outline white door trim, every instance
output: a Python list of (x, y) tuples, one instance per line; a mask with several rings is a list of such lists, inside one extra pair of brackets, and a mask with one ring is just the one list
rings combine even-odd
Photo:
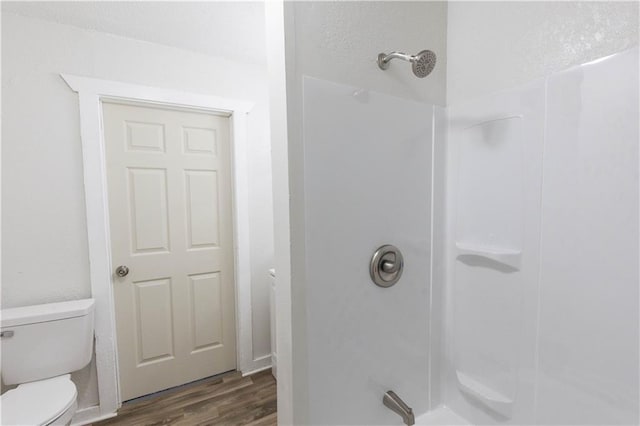
[(112, 275), (105, 149), (102, 110), (102, 99), (125, 100), (150, 103), (171, 107), (194, 108), (215, 112), (230, 113), (232, 156), (232, 192), (234, 236), (237, 355), (237, 369), (245, 373), (256, 369), (252, 345), (250, 252), (247, 168), (247, 116), (253, 107), (254, 103), (185, 92), (65, 74), (60, 74), (68, 86), (79, 95), (80, 125), (83, 159), (85, 198), (88, 234), (91, 290), (92, 296), (96, 301), (95, 322), (95, 350), (99, 396), (99, 416), (105, 416), (115, 412), (121, 405), (120, 399)]

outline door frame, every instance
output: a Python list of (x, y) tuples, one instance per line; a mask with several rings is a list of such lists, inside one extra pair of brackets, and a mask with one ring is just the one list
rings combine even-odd
[(95, 358), (98, 380), (99, 406), (79, 411), (74, 419), (75, 424), (114, 416), (121, 404), (120, 397), (113, 283), (109, 221), (105, 147), (102, 105), (103, 101), (130, 102), (162, 107), (195, 109), (205, 112), (229, 114), (231, 130), (232, 206), (233, 221), (236, 318), (236, 359), (237, 369), (244, 373), (269, 366), (256, 365), (253, 359), (252, 336), (250, 254), (247, 158), (248, 115), (255, 103), (180, 91), (125, 83), (66, 74), (59, 74), (73, 91), (78, 93), (80, 116), (80, 133), (82, 145), (84, 183), (90, 269), (91, 293), (95, 301)]

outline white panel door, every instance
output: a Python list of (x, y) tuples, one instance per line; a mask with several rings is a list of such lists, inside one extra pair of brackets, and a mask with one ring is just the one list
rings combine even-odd
[(235, 309), (231, 202), (229, 118), (197, 112), (165, 109), (147, 106), (104, 103), (103, 108), (109, 194), (109, 205), (113, 266), (125, 265), (130, 271), (124, 278), (114, 273), (114, 282), (121, 397), (126, 400), (236, 368)]

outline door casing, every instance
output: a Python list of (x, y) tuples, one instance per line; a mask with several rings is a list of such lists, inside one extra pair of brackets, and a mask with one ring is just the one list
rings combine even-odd
[(102, 102), (106, 100), (147, 104), (169, 108), (189, 109), (229, 115), (231, 127), (232, 209), (233, 223), (236, 317), (237, 367), (244, 375), (270, 367), (270, 360), (266, 357), (254, 359), (252, 344), (249, 220), (247, 166), (247, 116), (255, 104), (250, 102), (159, 88), (65, 74), (61, 74), (62, 78), (73, 91), (78, 93), (80, 112), (80, 129), (83, 157), (83, 172), (88, 235), (91, 293), (96, 302), (95, 323), (95, 352), (99, 397), (99, 405), (78, 411), (73, 419), (74, 423), (91, 422), (115, 416), (117, 409), (121, 406), (119, 385), (113, 285), (109, 223), (105, 145), (102, 121)]

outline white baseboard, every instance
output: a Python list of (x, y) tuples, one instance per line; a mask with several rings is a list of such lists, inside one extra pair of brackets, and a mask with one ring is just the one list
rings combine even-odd
[(274, 352), (273, 351), (271, 355), (272, 365), (272, 373), (274, 377), (277, 381), (277, 354)]
[(242, 371), (242, 375), (243, 377), (263, 371), (271, 368), (271, 354), (257, 358), (253, 360), (250, 366), (249, 366)]
[(81, 426), (86, 425), (110, 418), (115, 417), (118, 413), (101, 414), (100, 407), (98, 406), (93, 406), (78, 410), (74, 415), (71, 422), (71, 426)]

